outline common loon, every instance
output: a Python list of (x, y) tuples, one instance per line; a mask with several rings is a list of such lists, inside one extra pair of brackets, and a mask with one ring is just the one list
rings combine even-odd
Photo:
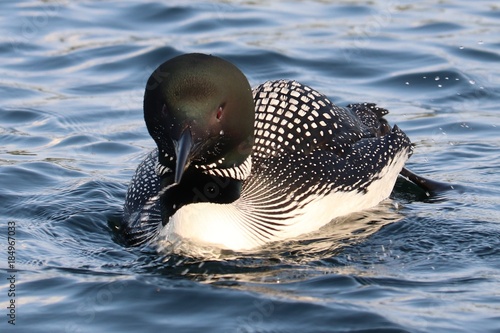
[(252, 90), (246, 77), (236, 66), (216, 56), (200, 54), (185, 54), (166, 61), (154, 71), (147, 82), (144, 98), (144, 115), (147, 128), (157, 146), (140, 164), (128, 188), (124, 210), (123, 229), (130, 244), (137, 245), (162, 240), (171, 241), (186, 240), (199, 244), (237, 251), (253, 249), (273, 241), (278, 241), (315, 231), (335, 218), (372, 207), (389, 196), (401, 171), (412, 152), (412, 145), (405, 133), (396, 126), (391, 128), (383, 117), (388, 111), (371, 103), (351, 104), (346, 107), (337, 107), (324, 95), (309, 87), (295, 81), (283, 80), (265, 82)]

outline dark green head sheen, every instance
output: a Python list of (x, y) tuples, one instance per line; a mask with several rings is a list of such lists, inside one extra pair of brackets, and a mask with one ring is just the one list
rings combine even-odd
[[(219, 168), (228, 168), (240, 164), (250, 155), (253, 144), (254, 118), (254, 104), (251, 88), (244, 74), (234, 65), (218, 57), (202, 54), (185, 54), (166, 61), (155, 70), (147, 82), (144, 100), (144, 114), (148, 131), (155, 141), (160, 151), (160, 163), (175, 168), (176, 172), (175, 178), (177, 183), (185, 169), (194, 164), (203, 165), (217, 164)], [(176, 157), (173, 161), (165, 160), (165, 154)]]

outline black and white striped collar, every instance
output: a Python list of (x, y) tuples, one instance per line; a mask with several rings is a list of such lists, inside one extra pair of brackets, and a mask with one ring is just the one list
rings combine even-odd
[(221, 177), (225, 177), (237, 180), (245, 180), (249, 176), (251, 172), (252, 162), (251, 156), (248, 156), (245, 161), (241, 164), (230, 168), (218, 168), (218, 163), (213, 163), (209, 165), (193, 165), (198, 169), (202, 170), (203, 173), (207, 174)]

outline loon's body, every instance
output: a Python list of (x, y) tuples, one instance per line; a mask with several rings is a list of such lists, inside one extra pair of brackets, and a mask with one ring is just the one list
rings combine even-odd
[[(409, 138), (396, 126), (391, 129), (383, 117), (388, 111), (366, 103), (339, 107), (330, 102), (325, 96), (310, 88), (297, 82), (284, 80), (267, 82), (254, 89), (252, 95), (246, 82), (235, 88), (235, 82), (242, 79), (232, 66), (229, 71), (236, 76), (218, 86), (211, 86), (210, 75), (219, 75), (230, 64), (216, 57), (193, 54), (178, 57), (163, 65), (151, 76), (145, 96), (145, 116), (148, 129), (158, 146), (139, 166), (128, 190), (124, 218), (125, 233), (132, 244), (146, 243), (155, 240), (175, 241), (185, 239), (198, 244), (234, 250), (245, 250), (317, 230), (337, 217), (372, 207), (389, 196), (400, 173), (412, 150)], [(171, 78), (176, 76), (184, 65), (193, 71), (177, 82), (165, 83)], [(241, 96), (234, 98), (231, 89), (237, 89)], [(197, 81), (197, 73), (205, 76)]]

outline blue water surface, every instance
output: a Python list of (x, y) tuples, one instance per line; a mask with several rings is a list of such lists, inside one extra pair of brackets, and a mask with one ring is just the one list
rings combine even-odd
[[(248, 1), (185, 2), (24, 0), (0, 2), (0, 273), (0, 331), (22, 332), (500, 332), (500, 40), (500, 8), (495, 1)], [(186, 52), (204, 52), (227, 58), (243, 70), (253, 86), (271, 79), (294, 79), (318, 89), (340, 105), (357, 102), (374, 102), (391, 111), (387, 120), (405, 130), (416, 146), (407, 167), (420, 174), (453, 185), (453, 190), (431, 197), (414, 194), (414, 190), (401, 183), (391, 198), (370, 211), (354, 214), (302, 239), (273, 245), (252, 254), (225, 253), (209, 259), (123, 246), (116, 228), (121, 215), (127, 185), (138, 163), (154, 145), (146, 130), (142, 114), (142, 98), (147, 77), (164, 60)], [(11, 299), (15, 302), (15, 325), (9, 324)], [(8, 259), (14, 249), (15, 260)], [(14, 274), (15, 284), (8, 280)]]

